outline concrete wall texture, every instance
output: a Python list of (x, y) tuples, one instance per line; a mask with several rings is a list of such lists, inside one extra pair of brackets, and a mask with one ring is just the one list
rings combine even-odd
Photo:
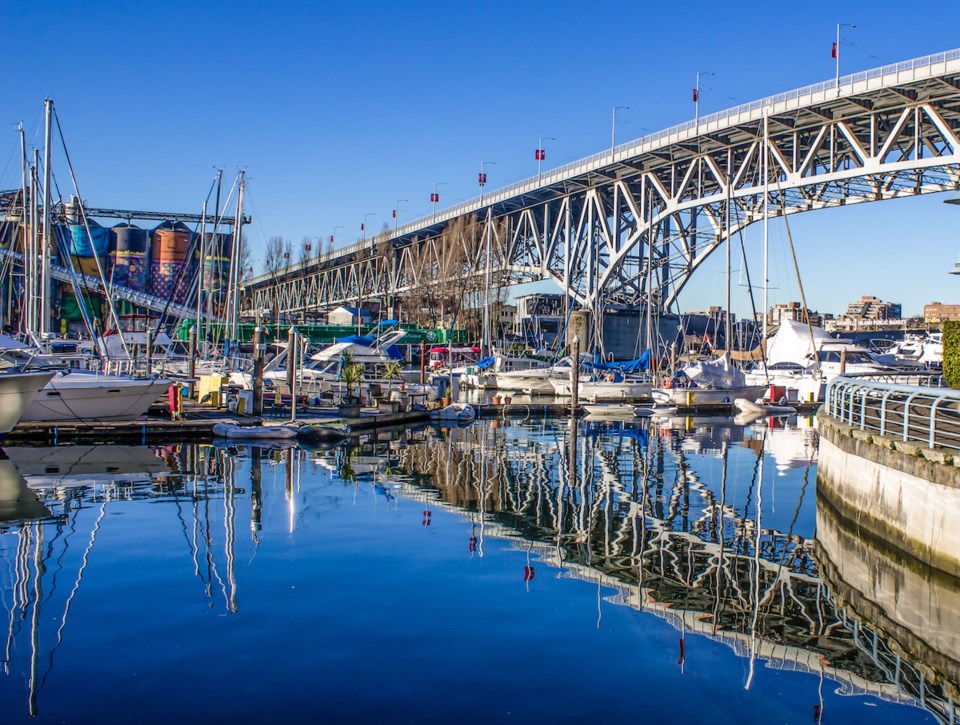
[(960, 468), (956, 467), (952, 455), (901, 442), (847, 426), (830, 418), (821, 410), (817, 418), (820, 435), (818, 474), (818, 492), (848, 521), (918, 560), (953, 576), (960, 576)]

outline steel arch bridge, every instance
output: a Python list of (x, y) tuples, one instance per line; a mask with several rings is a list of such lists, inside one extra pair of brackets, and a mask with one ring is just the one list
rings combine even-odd
[(307, 313), (359, 298), (387, 300), (425, 282), (424, 274), (443, 275), (453, 249), (467, 259), (472, 275), (483, 275), (489, 267), (511, 283), (551, 279), (587, 309), (608, 303), (670, 309), (699, 266), (722, 244), (764, 217), (960, 189), (960, 53), (960, 49), (866, 71), (749, 103), (654, 133), (416, 221), (368, 243), (360, 243), (247, 281), (248, 305), (285, 314)]

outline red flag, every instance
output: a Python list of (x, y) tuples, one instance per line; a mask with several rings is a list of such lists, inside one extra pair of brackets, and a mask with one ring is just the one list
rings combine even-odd
[(393, 218), (396, 218), (397, 216), (397, 211), (395, 208), (393, 211)]
[(835, 60), (838, 56), (838, 46), (836, 42), (832, 43), (831, 57)]
[(365, 229), (365, 225), (363, 222), (361, 225), (361, 231), (364, 231)]
[(694, 103), (698, 102), (699, 93), (698, 89), (694, 88), (692, 94), (692, 98)]

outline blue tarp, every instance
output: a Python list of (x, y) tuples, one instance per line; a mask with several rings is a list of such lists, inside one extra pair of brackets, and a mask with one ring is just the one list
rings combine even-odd
[(391, 345), (385, 352), (387, 356), (390, 360), (396, 361), (403, 360), (404, 357), (397, 347), (396, 345)]
[(495, 357), (491, 356), (487, 356), (478, 361), (474, 366), (475, 367), (481, 370), (485, 370), (489, 368), (493, 365), (495, 361)]
[(604, 362), (598, 351), (594, 353), (594, 361), (592, 367), (603, 370), (619, 370), (623, 372), (636, 372), (650, 368), (651, 350), (646, 350), (640, 358), (629, 361), (622, 361)]
[(367, 337), (355, 335), (351, 335), (346, 337), (336, 339), (336, 343), (347, 343), (360, 345), (366, 347), (371, 347), (375, 341)]

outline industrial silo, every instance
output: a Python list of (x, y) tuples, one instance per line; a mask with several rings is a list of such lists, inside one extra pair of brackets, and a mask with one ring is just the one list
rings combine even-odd
[(113, 227), (111, 231), (113, 239), (111, 256), (113, 264), (113, 281), (115, 285), (128, 287), (140, 291), (147, 291), (148, 269), (148, 234), (146, 230), (130, 224), (122, 224)]

